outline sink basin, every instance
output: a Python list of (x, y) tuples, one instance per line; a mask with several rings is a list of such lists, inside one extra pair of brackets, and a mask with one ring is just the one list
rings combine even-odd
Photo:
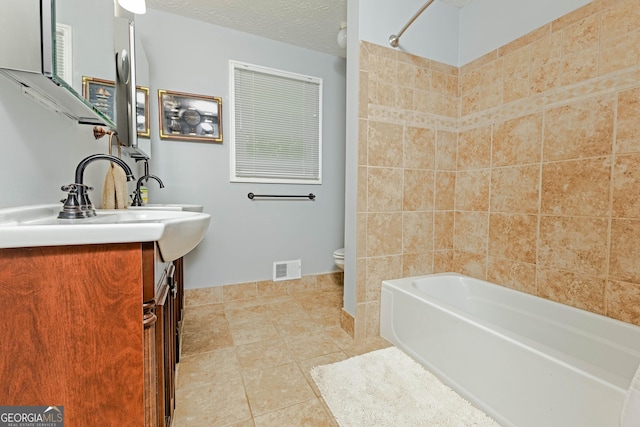
[(148, 204), (141, 206), (130, 206), (129, 209), (134, 210), (173, 210), (180, 211), (199, 212), (203, 212), (203, 205), (191, 204)]
[(0, 248), (94, 244), (157, 241), (162, 258), (166, 262), (177, 259), (189, 252), (198, 245), (207, 229), (210, 221), (210, 214), (177, 210), (154, 210), (150, 209), (134, 210), (97, 210), (95, 217), (80, 219), (57, 219), (61, 204), (53, 205), (39, 205), (16, 208), (0, 209)]

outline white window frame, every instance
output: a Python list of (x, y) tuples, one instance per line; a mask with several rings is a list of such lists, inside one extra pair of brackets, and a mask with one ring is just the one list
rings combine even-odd
[[(304, 75), (230, 60), (230, 142), (231, 146), (230, 153), (230, 182), (270, 183), (297, 184), (322, 184), (322, 112), (323, 108), (322, 91), (323, 90), (321, 78)], [(236, 68), (246, 69), (266, 75), (280, 76), (286, 78), (314, 83), (318, 85), (318, 98), (319, 102), (318, 111), (318, 174), (316, 179), (308, 178), (274, 177), (238, 176), (236, 168), (236, 118), (235, 79), (235, 72)]]

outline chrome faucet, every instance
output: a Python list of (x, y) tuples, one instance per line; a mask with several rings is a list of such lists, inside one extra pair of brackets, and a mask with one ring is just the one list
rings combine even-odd
[(156, 180), (159, 184), (160, 188), (164, 188), (165, 187), (163, 183), (159, 177), (149, 174), (147, 174), (138, 179), (136, 186), (136, 190), (134, 192), (134, 196), (132, 206), (143, 206), (141, 195), (141, 189), (142, 181), (147, 180), (151, 178)]
[(84, 172), (88, 164), (99, 159), (107, 160), (115, 163), (121, 167), (125, 172), (128, 182), (135, 179), (132, 171), (126, 163), (117, 157), (106, 154), (94, 154), (83, 159), (78, 165), (75, 172), (75, 182), (61, 187), (62, 190), (68, 192), (68, 196), (64, 201), (63, 210), (59, 213), (58, 218), (63, 219), (75, 219), (92, 217), (96, 215), (95, 210), (88, 196), (88, 192), (94, 189), (88, 186), (83, 183), (83, 178)]

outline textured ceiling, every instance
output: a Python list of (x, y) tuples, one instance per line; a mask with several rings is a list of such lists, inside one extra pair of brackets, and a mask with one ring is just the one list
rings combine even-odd
[[(203, 21), (318, 51), (342, 57), (346, 56), (346, 50), (337, 46), (337, 34), (342, 25), (347, 25), (347, 0), (146, 0), (147, 7)], [(472, 0), (439, 0), (461, 7)]]

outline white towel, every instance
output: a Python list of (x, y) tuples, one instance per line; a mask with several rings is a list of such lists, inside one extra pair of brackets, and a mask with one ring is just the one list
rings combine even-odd
[(626, 395), (621, 414), (620, 423), (620, 427), (636, 427), (640, 426), (640, 366), (634, 376)]

